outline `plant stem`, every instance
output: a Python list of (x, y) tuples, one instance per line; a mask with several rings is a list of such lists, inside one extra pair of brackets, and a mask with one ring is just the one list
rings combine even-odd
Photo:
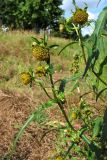
[(75, 143), (74, 142), (70, 145), (72, 146), (69, 146), (68, 150), (67, 150), (65, 155), (64, 158), (66, 158), (70, 151), (73, 147)]
[(86, 57), (84, 47), (83, 41), (82, 38), (81, 29), (80, 27), (79, 34), (80, 46), (82, 50), (84, 61), (86, 65), (87, 60), (86, 62)]
[(71, 129), (71, 130), (76, 131), (72, 125), (71, 124), (68, 118), (63, 106), (61, 102), (57, 102), (59, 107), (60, 108), (65, 119)]
[(56, 93), (55, 92), (55, 88), (52, 75), (50, 74), (49, 73), (50, 79), (52, 90), (54, 97), (55, 98), (60, 109), (61, 110), (64, 117), (70, 128), (74, 131), (75, 131), (74, 127), (72, 126), (70, 122), (64, 109), (63, 105), (59, 100), (57, 97)]
[[(55, 91), (55, 88), (52, 75), (51, 74), (50, 72), (49, 74), (50, 80), (52, 89), (53, 95), (56, 101), (56, 102), (58, 105), (67, 123), (71, 130), (72, 130), (77, 133), (77, 132), (70, 122), (66, 113), (64, 109), (64, 106), (58, 98)], [(82, 135), (79, 136), (86, 142), (86, 143), (91, 144), (91, 142), (86, 136), (82, 134)]]
[(101, 79), (93, 69), (92, 70), (92, 71), (97, 78), (105, 85), (107, 86), (107, 83)]
[(52, 98), (48, 93), (44, 87), (41, 83), (39, 83), (41, 87), (44, 91), (48, 98), (52, 99)]

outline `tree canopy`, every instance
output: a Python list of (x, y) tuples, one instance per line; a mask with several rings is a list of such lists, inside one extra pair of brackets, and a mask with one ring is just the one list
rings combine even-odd
[(61, 3), (62, 5), (62, 0), (0, 0), (0, 17), (2, 17), (3, 24), (5, 24), (12, 27), (13, 28), (31, 29), (33, 28), (40, 29), (45, 28), (48, 26), (50, 26), (54, 28), (58, 23), (58, 19), (60, 18), (63, 13), (63, 11), (60, 7)]

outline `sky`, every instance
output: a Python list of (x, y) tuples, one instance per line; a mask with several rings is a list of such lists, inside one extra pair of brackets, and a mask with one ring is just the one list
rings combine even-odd
[[(84, 2), (85, 4), (86, 2), (88, 6), (88, 10), (87, 10), (89, 15), (89, 19), (91, 19), (95, 20), (99, 17), (98, 16), (104, 7), (107, 7), (107, 0), (101, 0), (101, 1), (97, 7), (97, 5), (99, 1), (100, 0), (75, 0), (78, 5), (80, 8), (84, 8), (85, 6)], [(63, 0), (63, 5), (61, 6), (63, 10), (64, 8), (65, 13), (64, 16), (66, 17), (70, 17), (72, 13), (71, 14), (71, 9), (74, 10), (73, 3), (72, 5), (72, 0)], [(94, 29), (94, 26), (93, 23), (91, 27), (85, 27), (82, 32), (84, 34), (82, 35), (90, 34), (92, 33)]]

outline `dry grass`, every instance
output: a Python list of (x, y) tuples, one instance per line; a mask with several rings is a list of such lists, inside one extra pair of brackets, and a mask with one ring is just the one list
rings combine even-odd
[[(32, 41), (31, 37), (33, 36), (39, 38), (41, 37), (41, 35), (37, 35), (33, 32), (19, 31), (14, 31), (5, 33), (0, 32), (0, 87), (3, 88), (8, 89), (6, 88), (13, 89), (17, 88), (15, 89), (23, 88), (18, 79), (20, 73), (24, 71), (28, 71), (28, 68), (33, 67), (31, 68), (35, 68), (36, 63), (37, 63), (34, 58), (33, 60), (32, 53), (32, 46), (31, 48)], [(67, 43), (68, 45), (69, 40), (58, 38), (49, 37), (49, 40), (50, 44), (59, 44), (60, 46), (59, 48), (54, 51), (52, 50), (53, 55), (52, 58), (52, 62), (56, 64), (56, 69), (59, 67), (59, 63), (62, 67), (62, 69), (65, 69), (70, 68), (72, 59), (72, 57), (70, 61), (69, 56), (69, 54), (71, 58), (75, 52), (75, 51), (72, 47), (68, 47), (62, 54), (61, 56), (57, 56), (57, 54)]]
[[(0, 123), (2, 127), (0, 129), (0, 158), (4, 156), (8, 151), (12, 141), (17, 132), (27, 118), (29, 114), (37, 108), (39, 104), (47, 101), (49, 99), (43, 93), (39, 87), (33, 85), (33, 87), (25, 86), (21, 84), (19, 77), (20, 73), (24, 71), (28, 71), (29, 67), (34, 68), (37, 62), (33, 59), (32, 54), (32, 50), (31, 46), (32, 42), (31, 36), (41, 37), (41, 35), (37, 35), (33, 32), (19, 31), (11, 31), (13, 32), (1, 33), (0, 31)], [(18, 142), (17, 151), (12, 160), (47, 160), (54, 148), (54, 142), (53, 142), (56, 138), (56, 132), (48, 134), (44, 139), (40, 145), (38, 142), (46, 130), (34, 123), (32, 124), (25, 132), (20, 142)], [(77, 47), (77, 43), (76, 45), (68, 47), (59, 57), (57, 54), (69, 41), (69, 40), (59, 38), (49, 37), (50, 44), (56, 43), (60, 45), (59, 49), (53, 51), (52, 58), (52, 63), (55, 64), (55, 69), (56, 71), (54, 75), (54, 80), (57, 80), (62, 77), (67, 77), (71, 76), (70, 68), (72, 62), (73, 54), (80, 52), (80, 48)], [(78, 105), (79, 101), (79, 96), (76, 91), (74, 94), (68, 96), (68, 106), (70, 107)], [(50, 118), (53, 120), (61, 119), (61, 115), (58, 110), (54, 108), (47, 111)], [(97, 103), (93, 99), (93, 95), (91, 94), (86, 97), (89, 103), (94, 107), (98, 107)], [(81, 81), (81, 88), (82, 94), (89, 89), (84, 81)], [(104, 103), (99, 104), (98, 114), (100, 114), (102, 110)], [(72, 82), (68, 86), (72, 88)], [(61, 72), (58, 71), (61, 66)], [(81, 64), (81, 71), (83, 67)]]

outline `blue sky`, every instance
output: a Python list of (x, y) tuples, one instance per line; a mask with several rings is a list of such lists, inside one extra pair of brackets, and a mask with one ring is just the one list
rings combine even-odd
[[(88, 9), (89, 19), (94, 19), (95, 21), (98, 17), (98, 16), (104, 7), (107, 7), (107, 0), (101, 0), (100, 4), (97, 6), (97, 5), (99, 1), (100, 0), (76, 0), (76, 2), (80, 8), (84, 8), (85, 5), (83, 4), (86, 3), (88, 4)], [(65, 11), (65, 17), (70, 17), (71, 15), (71, 9), (73, 10), (74, 8), (73, 7), (72, 0), (63, 0), (63, 5), (61, 6)], [(85, 27), (83, 30), (83, 35), (88, 34), (86, 33), (91, 34), (93, 30), (94, 25), (93, 27), (87, 27), (89, 28)]]

